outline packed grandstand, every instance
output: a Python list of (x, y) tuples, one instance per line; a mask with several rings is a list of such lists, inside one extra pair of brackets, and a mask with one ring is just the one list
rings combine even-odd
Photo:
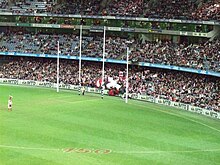
[(45, 0), (47, 1), (39, 0), (4, 0), (0, 0), (0, 7), (2, 11), (12, 12), (17, 13), (44, 13), (67, 14), (97, 15), (123, 16), (132, 17), (147, 17), (158, 18), (179, 19), (202, 20), (220, 20), (220, 7), (219, 0), (158, 0), (154, 1), (146, 0), (82, 0), (84, 1), (76, 0), (75, 1), (69, 0), (63, 1), (63, 3), (58, 3), (54, 0)]
[(220, 63), (220, 0), (0, 0), (0, 165), (48, 164), (76, 164), (85, 165), (89, 164), (140, 165), (152, 164), (187, 165), (195, 164), (204, 165), (220, 165), (220, 159)]
[[(189, 40), (187, 36), (181, 37), (174, 41), (170, 34), (165, 37), (156, 37), (152, 36), (147, 39), (136, 35), (129, 35), (125, 33), (120, 34), (112, 32), (107, 34), (105, 50), (106, 54), (105, 58), (121, 61), (126, 60), (126, 47), (130, 48), (129, 60), (131, 64), (129, 67), (129, 93), (143, 94), (189, 104), (211, 110), (220, 111), (220, 80), (218, 76), (211, 76), (193, 73), (163, 69), (158, 69), (151, 67), (138, 66), (138, 62), (190, 68), (218, 73), (220, 72), (220, 40), (218, 35), (212, 38), (199, 38)], [(77, 0), (73, 1), (69, 0), (59, 2), (55, 0), (40, 1), (42, 0), (24, 0), (14, 1), (0, 0), (0, 8), (2, 12), (17, 14), (27, 14), (25, 17), (16, 17), (16, 21), (25, 23), (29, 19), (28, 14), (38, 14), (46, 13), (59, 15), (71, 14), (91, 16), (108, 16), (131, 17), (167, 19), (174, 19), (200, 21), (220, 21), (220, 0), (158, 0), (154, 1), (142, 0), (87, 0), (81, 1)], [(25, 53), (26, 57), (32, 54), (53, 55), (57, 55), (57, 40), (60, 44), (61, 55), (68, 57), (79, 56), (79, 47), (80, 39), (78, 31), (73, 33), (66, 29), (61, 31), (52, 29), (43, 30), (44, 27), (32, 30), (30, 27), (9, 27), (5, 26), (1, 27), (0, 40), (0, 52), (4, 52)], [(10, 57), (2, 56), (1, 59), (5, 62), (0, 63), (0, 78), (4, 78), (30, 80), (50, 82), (56, 82), (56, 62), (54, 59), (42, 58), (20, 57)], [(103, 54), (103, 34), (99, 34), (90, 32), (86, 32), (83, 36), (82, 41), (82, 57), (102, 58)], [(93, 87), (97, 87), (97, 81), (102, 77), (102, 63), (96, 62), (82, 61), (82, 77), (81, 81), (84, 86)], [(60, 64), (60, 83), (78, 85), (78, 61), (70, 60), (62, 60)], [(105, 67), (105, 85), (110, 79), (114, 79), (121, 87), (119, 93), (125, 93), (125, 65), (119, 64), (107, 63)], [(59, 18), (50, 18), (50, 24), (59, 24)], [(40, 23), (44, 19), (40, 17), (34, 17), (35, 23)], [(71, 24), (66, 19), (66, 24)], [(167, 28), (167, 30), (172, 30), (172, 28)], [(85, 24), (81, 21), (79, 24)], [(154, 25), (159, 26), (156, 22)]]
[[(129, 68), (129, 93), (136, 93), (145, 94), (166, 99), (190, 104), (211, 110), (220, 111), (220, 83), (219, 78), (189, 73), (185, 73), (174, 71), (141, 67), (133, 66)], [(56, 75), (57, 73), (56, 60), (27, 58), (11, 58), (8, 63), (5, 64), (0, 67), (0, 78), (20, 79), (25, 80), (31, 80), (56, 83)], [(82, 66), (82, 85), (90, 87), (97, 87), (97, 82), (102, 76), (102, 63), (84, 62)], [(60, 65), (60, 83), (78, 85), (78, 61), (63, 60)], [(120, 86), (121, 84), (120, 92), (124, 94), (125, 88), (125, 65), (112, 64), (108, 63), (105, 68), (105, 84), (107, 84), (110, 78), (114, 79)], [(122, 72), (122, 75), (119, 73)]]
[[(157, 41), (159, 42), (151, 41), (141, 42), (141, 44), (139, 40), (111, 36), (106, 38), (106, 58), (117, 59), (126, 59), (126, 47), (131, 47), (132, 51), (130, 55), (130, 60), (134, 60), (143, 62), (156, 63), (160, 63), (168, 65), (182, 66), (194, 68), (207, 70), (220, 71), (220, 41), (217, 39), (211, 41), (207, 41), (199, 43), (192, 44), (184, 43), (173, 43), (170, 41)], [(1, 39), (0, 42), (0, 51), (12, 52), (44, 54), (57, 54), (57, 41), (59, 40), (60, 44), (60, 48), (61, 54), (71, 56), (79, 56), (79, 36), (72, 34), (43, 34), (39, 33), (35, 34), (19, 31), (13, 32), (11, 31), (0, 34)], [(95, 36), (84, 36), (83, 39), (82, 52), (82, 56), (93, 57), (102, 57), (102, 43), (103, 38)]]

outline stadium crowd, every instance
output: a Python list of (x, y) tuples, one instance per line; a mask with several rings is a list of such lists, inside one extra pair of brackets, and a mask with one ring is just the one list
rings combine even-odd
[[(196, 44), (188, 44), (184, 43), (178, 44), (170, 42), (172, 41), (167, 41), (161, 42), (163, 41), (155, 42), (149, 42), (138, 44), (136, 44), (133, 50), (130, 55), (130, 60), (142, 61), (146, 62), (155, 63), (160, 63), (168, 65), (182, 66), (196, 68), (196, 69), (211, 70), (220, 71), (220, 41), (218, 40), (214, 40), (212, 41), (208, 41), (204, 43)], [(123, 59), (127, 58), (124, 55)]]
[(73, 14), (90, 15), (99, 15), (100, 8), (101, 2), (103, 0), (77, 0), (73, 1), (71, 0), (67, 0), (67, 2), (62, 5), (58, 7), (57, 8), (53, 13), (58, 14)]
[[(147, 42), (140, 42), (139, 40), (108, 36), (106, 39), (106, 58), (117, 59), (126, 59), (126, 47), (130, 47), (132, 51), (130, 55), (130, 61), (143, 62), (156, 63), (169, 65), (182, 66), (206, 70), (211, 70), (215, 71), (220, 72), (220, 42), (218, 39), (211, 41), (203, 42), (199, 44), (191, 44), (183, 43), (177, 44), (170, 41)], [(31, 53), (44, 54), (57, 54), (57, 41), (61, 42), (60, 43), (60, 50), (62, 55), (79, 56), (79, 36), (72, 34), (34, 34), (21, 32), (13, 32), (9, 32), (0, 34), (0, 51), (9, 52)], [(95, 57), (102, 57), (103, 53), (103, 38), (97, 36), (89, 37), (84, 36), (82, 43), (82, 56)]]
[(159, 18), (176, 19), (180, 18), (181, 19), (185, 19), (191, 17), (191, 13), (196, 10), (197, 6), (195, 2), (196, 1), (188, 0), (157, 0), (149, 6), (149, 8), (145, 13), (145, 17)]
[[(105, 53), (106, 53), (105, 58), (117, 59), (121, 56), (126, 53), (126, 50), (127, 46), (128, 46), (135, 42), (134, 39), (129, 40), (129, 39), (122, 38), (118, 37), (108, 37), (106, 38)], [(92, 57), (100, 57), (100, 59), (103, 55), (103, 38), (99, 37), (95, 37), (85, 48), (86, 49), (82, 50), (82, 54), (85, 56)]]
[(7, 0), (7, 7), (4, 9), (9, 9), (5, 11), (12, 11), (14, 13), (22, 13), (20, 14), (27, 13), (52, 13), (54, 9), (55, 5), (53, 0), (44, 0), (46, 1), (40, 0), (13, 0), (9, 1)]
[(83, 1), (75, 0), (66, 0), (65, 3), (60, 4), (55, 1), (49, 0), (45, 1), (39, 0), (25, 0), (11, 1), (9, 4), (7, 0), (0, 0), (1, 9), (8, 9), (5, 11), (11, 11), (15, 13), (43, 13), (66, 14), (70, 14), (93, 15), (109, 15), (113, 16), (142, 17), (156, 18), (177, 19), (200, 20), (220, 20), (220, 4), (219, 0), (163, 0), (157, 0), (153, 1), (145, 0), (107, 0), (109, 1), (101, 0), (81, 0)]
[(146, 8), (146, 2), (145, 4), (144, 0), (112, 0), (110, 4), (104, 9), (102, 13), (105, 15), (121, 16), (134, 17), (138, 17), (143, 16), (144, 8), (145, 6)]
[(220, 16), (219, 0), (210, 0), (206, 1), (198, 0), (200, 1), (188, 0), (158, 0), (154, 1), (142, 0), (112, 0), (108, 2), (111, 2), (104, 6), (100, 6), (100, 2), (95, 4), (94, 1), (90, 1), (89, 6), (84, 5), (89, 12), (85, 12), (85, 8), (82, 8), (81, 3), (76, 3), (71, 1), (71, 2), (59, 9), (59, 13), (72, 14), (98, 15), (104, 15), (134, 17), (144, 17), (155, 18), (178, 19), (201, 20), (219, 20)]
[(145, 17), (159, 18), (176, 19), (200, 20), (220, 20), (220, 2), (219, 0), (215, 0), (199, 1), (195, 2), (194, 0), (157, 0), (156, 2), (151, 5), (150, 5), (148, 10), (146, 10), (145, 15)]
[(194, 12), (192, 12), (192, 18), (196, 20), (207, 20), (205, 21), (212, 20), (220, 20), (220, 1), (218, 0), (208, 0), (208, 2), (203, 4), (204, 5), (202, 5)]
[[(149, 68), (145, 67), (140, 67), (132, 65), (129, 69), (129, 93), (141, 94), (145, 94), (156, 97), (189, 104), (212, 110), (220, 111), (220, 78), (189, 73)], [(34, 58), (12, 57), (8, 62), (1, 65), (0, 68), (0, 78), (10, 78), (17, 79), (34, 80), (48, 82), (56, 82), (56, 59)], [(83, 61), (82, 66), (82, 77), (81, 81), (84, 86), (96, 87), (98, 82), (102, 75), (102, 63), (88, 62)], [(78, 85), (78, 61), (66, 60), (61, 60), (60, 65), (60, 83)], [(114, 64), (106, 63), (105, 68), (105, 85), (111, 77), (114, 80), (121, 86), (120, 90), (123, 94), (125, 90), (125, 65)]]

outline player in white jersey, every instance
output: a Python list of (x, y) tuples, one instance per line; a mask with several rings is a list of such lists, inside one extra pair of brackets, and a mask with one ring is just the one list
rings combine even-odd
[(86, 87), (82, 86), (81, 91), (82, 95), (86, 94), (85, 93), (85, 88)]
[(8, 105), (8, 111), (12, 111), (12, 96), (9, 96)]

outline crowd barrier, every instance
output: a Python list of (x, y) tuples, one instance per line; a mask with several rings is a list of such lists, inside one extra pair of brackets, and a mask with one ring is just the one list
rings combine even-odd
[(207, 116), (214, 118), (220, 119), (220, 112), (212, 111), (214, 110), (209, 110), (202, 108), (198, 107), (183, 103), (179, 102), (176, 102), (165, 99), (157, 98), (150, 96), (146, 95), (134, 94), (132, 96), (133, 99), (141, 100), (158, 104), (160, 104), (164, 105), (178, 108), (188, 111), (193, 112)]
[[(209, 110), (202, 108), (179, 102), (176, 102), (164, 99), (156, 98), (151, 96), (138, 94), (133, 94), (131, 95), (132, 99), (140, 100), (164, 105), (179, 108), (188, 111), (200, 114), (214, 118), (219, 119), (220, 119), (220, 112), (212, 111), (214, 110)], [(53, 88), (57, 88), (57, 84), (56, 83), (46, 82), (36, 81), (30, 80), (26, 80), (10, 79), (0, 78), (0, 84), (6, 84), (23, 85), (40, 87)], [(59, 84), (59, 88), (61, 89), (78, 90), (78, 86), (77, 85), (63, 84)], [(88, 92), (97, 93), (101, 93), (101, 89), (87, 87), (86, 90)], [(108, 90), (104, 90), (104, 94), (108, 94)]]

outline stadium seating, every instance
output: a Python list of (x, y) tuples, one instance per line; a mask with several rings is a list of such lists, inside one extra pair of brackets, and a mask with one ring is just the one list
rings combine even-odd
[[(132, 66), (129, 70), (129, 93), (138, 93), (150, 95), (156, 97), (168, 99), (173, 101), (177, 101), (197, 106), (211, 110), (220, 111), (220, 83), (219, 78), (215, 77), (201, 75), (184, 72), (180, 72), (174, 71)], [(33, 58), (23, 58), (19, 57), (17, 58), (13, 58), (7, 63), (3, 64), (0, 68), (0, 78), (10, 78), (51, 82), (56, 82), (56, 60)], [(97, 81), (102, 75), (102, 63), (84, 62), (82, 64), (82, 84), (91, 87), (95, 87)], [(62, 60), (60, 63), (60, 83), (78, 85), (78, 61)], [(108, 77), (112, 77), (118, 84), (122, 85), (121, 89), (125, 89), (125, 81), (124, 77), (125, 73), (125, 65), (111, 64), (107, 63), (105, 67), (106, 76), (105, 77), (105, 84), (108, 80)], [(123, 77), (119, 77), (119, 72), (123, 73)]]
[(206, 3), (204, 3), (194, 12), (192, 14), (193, 19), (198, 20), (220, 20), (220, 4), (219, 0), (210, 0)]
[(12, 4), (9, 8), (13, 11), (11, 12), (18, 13), (47, 13), (52, 12), (53, 2), (52, 0), (43, 1), (41, 0), (24, 0), (20, 1), (15, 1), (14, 4)]
[(105, 15), (133, 17), (138, 17), (161, 18), (173, 19), (204, 20), (215, 20), (219, 21), (220, 17), (220, 7), (219, 0), (209, 0), (205, 1), (197, 0), (157, 0), (153, 1), (147, 0), (113, 0), (107, 1), (110, 3), (103, 3), (102, 4), (103, 0), (77, 1), (66, 0), (66, 3), (58, 4), (55, 3), (51, 0), (44, 1), (40, 0), (23, 0), (15, 1), (9, 4), (7, 0), (0, 0), (1, 11), (11, 11), (15, 13), (44, 13), (67, 14), (95, 15)]
[[(220, 44), (219, 40), (215, 40), (211, 41), (208, 41), (204, 43), (198, 44), (175, 44), (168, 41), (160, 42), (162, 41), (156, 42), (148, 42), (144, 44), (139, 44), (135, 45), (135, 49), (132, 52), (130, 56), (130, 60), (135, 59), (137, 59), (137, 61), (141, 61), (153, 63), (160, 63), (170, 65), (182, 66), (189, 67), (206, 70), (211, 70), (220, 71), (220, 54), (219, 47), (220, 49)], [(125, 57), (125, 55), (123, 59), (127, 58)]]
[(53, 13), (60, 14), (73, 14), (90, 15), (98, 15), (98, 14), (100, 10), (100, 5), (102, 1), (103, 0), (91, 0), (77, 1), (67, 0), (67, 3), (65, 3), (59, 6)]
[[(125, 54), (127, 46), (134, 42), (134, 41), (126, 39), (125, 39), (118, 37), (107, 37), (106, 40), (106, 48), (105, 52), (106, 52), (105, 58), (117, 59), (124, 54)], [(82, 52), (82, 53), (84, 56), (95, 57), (102, 57), (103, 55), (103, 38), (99, 37), (95, 37), (97, 38), (94, 38)]]
[(43, 36), (39, 35), (39, 36), (27, 34), (17, 34), (14, 36), (5, 37), (0, 41), (1, 47), (2, 47), (6, 49), (5, 51), (17, 52), (32, 53), (36, 52), (40, 47), (41, 42), (40, 42)]
[[(216, 40), (203, 42), (199, 44), (189, 44), (185, 43), (177, 44), (170, 41), (147, 42), (141, 43), (132, 39), (123, 38), (117, 37), (110, 37), (110, 36), (106, 38), (106, 58), (116, 59), (121, 60), (121, 59), (126, 60), (126, 47), (130, 47), (132, 51), (129, 57), (130, 61), (156, 63), (170, 65), (181, 66), (199, 69), (207, 70), (211, 70), (215, 71), (220, 72), (220, 42), (217, 38)], [(75, 35), (69, 34), (35, 34), (15, 32), (11, 32), (1, 34), (0, 47), (0, 51), (19, 52), (43, 54), (57, 54), (57, 41), (60, 40), (60, 50), (62, 55), (79, 56), (79, 37)], [(88, 37), (84, 36), (82, 44), (82, 56), (93, 57), (102, 57), (103, 45), (103, 39), (100, 37)]]
[[(57, 54), (57, 41), (61, 42), (60, 43), (60, 50), (63, 55), (78, 55), (79, 51), (79, 37), (74, 35), (64, 35), (60, 34), (56, 35), (56, 34), (51, 35), (47, 34), (28, 34), (20, 32), (14, 32), (16, 33), (11, 33), (11, 35), (3, 34), (1, 34), (1, 38), (0, 42), (1, 46), (0, 45), (0, 50), (3, 51), (26, 53), (30, 53), (51, 54)], [(83, 37), (83, 49), (92, 39), (92, 37)]]
[(191, 17), (191, 13), (197, 9), (198, 5), (194, 0), (158, 0), (149, 5), (149, 9), (145, 11), (145, 17), (159, 18), (176, 19), (190, 19)]
[(104, 14), (106, 15), (121, 16), (138, 17), (143, 16), (144, 6), (145, 8), (146, 4), (143, 0), (112, 0), (110, 4), (109, 4), (105, 10)]

